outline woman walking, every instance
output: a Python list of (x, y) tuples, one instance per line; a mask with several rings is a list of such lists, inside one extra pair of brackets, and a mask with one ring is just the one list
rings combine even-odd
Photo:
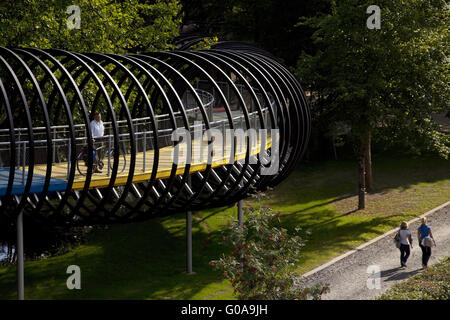
[(425, 216), (421, 220), (422, 224), (421, 225), (418, 229), (418, 233), (419, 245), (422, 251), (422, 266), (423, 268), (427, 268), (427, 266), (429, 259), (431, 255), (431, 248), (432, 246), (431, 239), (434, 244), (436, 247), (436, 243), (431, 230), (431, 227), (427, 225), (427, 220)]
[(401, 224), (399, 232), (400, 244), (400, 253), (401, 253), (400, 257), (401, 267), (407, 267), (406, 263), (408, 258), (410, 254), (410, 247), (413, 248), (412, 241), (412, 235), (409, 229), (408, 230), (408, 225), (405, 221), (401, 223)]

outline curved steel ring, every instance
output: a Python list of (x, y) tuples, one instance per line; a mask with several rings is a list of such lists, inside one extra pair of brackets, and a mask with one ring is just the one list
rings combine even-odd
[[(235, 42), (219, 42), (207, 51), (184, 50), (123, 56), (113, 54), (77, 53), (60, 50), (47, 50), (0, 47), (0, 219), (13, 219), (22, 211), (28, 216), (39, 221), (59, 225), (90, 225), (98, 223), (117, 223), (143, 220), (188, 209), (192, 210), (229, 205), (255, 192), (276, 186), (293, 170), (306, 149), (310, 133), (310, 113), (304, 92), (294, 76), (275, 58), (261, 49)], [(92, 125), (103, 124), (104, 133), (95, 137)], [(103, 119), (95, 124), (92, 116), (98, 111)]]

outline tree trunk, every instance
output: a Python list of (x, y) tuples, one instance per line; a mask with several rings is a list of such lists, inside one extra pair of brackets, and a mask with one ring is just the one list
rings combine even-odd
[(333, 152), (335, 160), (338, 160), (337, 152), (335, 144), (335, 141), (334, 136), (331, 141), (333, 150)]
[(359, 178), (358, 202), (358, 209), (361, 210), (365, 209), (365, 162), (363, 153), (361, 152), (359, 156), (358, 162)]
[(8, 243), (7, 244), (8, 251), (7, 254), (7, 260), (11, 265), (14, 261), (13, 262), (12, 250), (12, 244)]
[(373, 192), (373, 178), (372, 171), (371, 150), (371, 132), (367, 131), (363, 138), (362, 145), (363, 143), (362, 148), (364, 153), (365, 171), (365, 183), (366, 191), (369, 192)]

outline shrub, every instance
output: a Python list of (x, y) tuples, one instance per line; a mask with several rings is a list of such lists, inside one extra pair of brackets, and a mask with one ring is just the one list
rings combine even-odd
[(262, 193), (257, 193), (256, 197), (259, 203), (259, 208), (245, 208), (246, 221), (241, 227), (238, 221), (228, 222), (228, 229), (224, 232), (223, 239), (224, 243), (231, 246), (233, 251), (228, 255), (223, 254), (222, 258), (210, 262), (211, 266), (222, 273), (223, 277), (230, 281), (234, 289), (234, 294), (240, 299), (246, 300), (251, 299), (265, 300), (320, 299), (322, 294), (329, 291), (328, 286), (319, 285), (312, 287), (302, 288), (294, 283), (298, 277), (292, 270), (299, 257), (299, 253), (305, 242), (298, 234), (302, 228), (296, 227), (294, 235), (290, 235), (287, 230), (280, 226), (280, 212), (274, 213), (272, 209), (261, 204), (261, 200), (266, 196)]

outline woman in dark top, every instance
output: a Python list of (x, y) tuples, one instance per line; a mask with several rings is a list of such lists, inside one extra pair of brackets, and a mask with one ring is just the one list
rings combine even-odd
[(427, 237), (431, 238), (433, 242), (435, 247), (436, 247), (436, 243), (434, 238), (430, 227), (426, 224), (427, 220), (424, 216), (421, 220), (422, 224), (421, 225), (418, 229), (418, 233), (419, 245), (422, 251), (422, 264), (423, 268), (427, 268), (428, 261), (431, 255), (431, 246), (425, 246), (422, 244), (423, 240)]

